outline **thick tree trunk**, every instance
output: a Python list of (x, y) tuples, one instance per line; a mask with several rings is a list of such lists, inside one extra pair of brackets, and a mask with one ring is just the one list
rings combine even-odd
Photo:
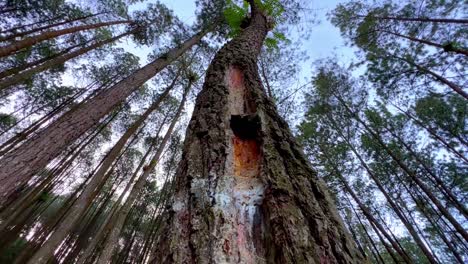
[(100, 190), (99, 186), (107, 179), (105, 176), (110, 174), (106, 173), (122, 151), (127, 142), (133, 134), (135, 134), (150, 114), (157, 109), (162, 101), (163, 101), (175, 84), (177, 77), (173, 82), (164, 92), (127, 130), (116, 143), (105, 157), (100, 167), (86, 186), (83, 191), (68, 211), (67, 215), (61, 222), (45, 243), (41, 247), (39, 251), (32, 257), (28, 263), (34, 264), (46, 263), (53, 254), (56, 248), (68, 235), (71, 230), (76, 224), (90, 205)]
[(88, 25), (84, 25), (73, 27), (52, 31), (47, 31), (35, 36), (29, 37), (6, 46), (0, 47), (0, 57), (7, 56), (15, 52), (24, 48), (32, 46), (37, 43), (60, 36), (69, 34), (85, 30), (88, 30), (102, 27), (107, 26), (122, 24), (128, 24), (132, 21), (124, 20), (122, 21), (117, 21), (97, 23)]
[(250, 25), (237, 37), (220, 50), (207, 71), (204, 87), (198, 98), (186, 137), (182, 161), (176, 173), (176, 189), (172, 206), (160, 236), (153, 263), (362, 263), (363, 259), (349, 236), (323, 183), (309, 166), (283, 119), (277, 113), (274, 105), (264, 92), (258, 72), (256, 60), (268, 29), (266, 18), (253, 7)]
[(48, 162), (57, 156), (69, 143), (74, 141), (124, 100), (139, 87), (172, 62), (194, 45), (198, 43), (201, 39), (208, 31), (206, 30), (195, 35), (178, 47), (171, 49), (168, 53), (136, 71), (131, 75), (113, 86), (103, 91), (78, 107), (69, 111), (34, 137), (29, 140), (13, 151), (5, 155), (0, 161), (1, 166), (0, 169), (0, 197), (5, 196), (12, 192), (18, 186), (26, 182), (36, 173), (46, 166)]

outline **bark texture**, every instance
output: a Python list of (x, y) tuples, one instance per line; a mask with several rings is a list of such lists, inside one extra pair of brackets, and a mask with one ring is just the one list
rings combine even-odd
[(176, 188), (171, 209), (161, 232), (153, 263), (360, 263), (364, 261), (344, 227), (323, 182), (317, 177), (291, 134), (285, 121), (279, 116), (273, 103), (265, 94), (258, 72), (256, 60), (268, 29), (267, 18), (253, 7), (250, 25), (237, 37), (223, 47), (218, 53), (208, 69), (203, 90), (199, 95), (187, 133), (182, 160), (176, 174)]

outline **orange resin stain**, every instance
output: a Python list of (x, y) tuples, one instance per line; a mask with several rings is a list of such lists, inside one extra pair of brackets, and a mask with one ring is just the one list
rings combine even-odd
[(236, 67), (230, 67), (229, 70), (229, 87), (232, 89), (244, 89), (244, 78), (242, 70)]
[(260, 148), (258, 142), (254, 139), (242, 139), (234, 135), (233, 141), (234, 151), (234, 174), (236, 177), (251, 178), (255, 177), (258, 175), (260, 168)]

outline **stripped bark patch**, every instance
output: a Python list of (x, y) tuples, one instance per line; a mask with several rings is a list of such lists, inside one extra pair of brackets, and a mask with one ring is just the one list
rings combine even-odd
[(257, 140), (253, 139), (244, 139), (234, 136), (233, 140), (234, 154), (234, 175), (237, 177), (253, 178), (258, 176), (260, 168), (259, 161), (260, 163), (260, 148)]
[(256, 109), (255, 103), (251, 99), (250, 93), (249, 92), (245, 85), (244, 72), (239, 67), (235, 66), (231, 66), (228, 70), (226, 76), (226, 83), (229, 90), (229, 109), (231, 115), (243, 115), (255, 113)]
[(227, 74), (227, 82), (229, 89), (229, 99), (230, 113), (234, 115), (240, 115), (245, 113), (244, 101), (245, 93), (244, 79), (242, 71), (236, 67), (229, 67)]

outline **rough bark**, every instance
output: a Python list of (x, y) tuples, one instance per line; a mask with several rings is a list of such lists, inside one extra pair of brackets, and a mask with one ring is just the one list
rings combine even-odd
[(107, 26), (122, 24), (128, 24), (132, 21), (124, 20), (122, 21), (117, 21), (97, 23), (88, 25), (84, 25), (73, 27), (57, 30), (51, 31), (47, 31), (35, 36), (29, 37), (6, 46), (0, 47), (0, 57), (7, 56), (15, 52), (24, 48), (32, 46), (37, 43), (50, 39), (61, 36), (81, 31), (93, 29), (102, 27)]
[(199, 95), (187, 133), (182, 160), (176, 174), (176, 189), (172, 206), (160, 236), (153, 263), (362, 263), (362, 258), (344, 227), (324, 184), (309, 166), (283, 119), (278, 115), (272, 101), (265, 95), (258, 72), (256, 60), (268, 28), (266, 17), (253, 7), (250, 25), (237, 37), (224, 46), (218, 53), (208, 69), (203, 90)]
[(190, 38), (181, 45), (172, 49), (164, 55), (136, 71), (128, 77), (109, 88), (103, 91), (78, 107), (69, 111), (54, 122), (42, 131), (15, 150), (5, 155), (0, 161), (1, 166), (0, 169), (0, 196), (5, 196), (12, 192), (16, 187), (27, 181), (36, 173), (46, 166), (48, 162), (54, 158), (71, 142), (75, 140), (96, 123), (104, 116), (122, 102), (132, 93), (148, 80), (194, 45), (198, 43), (209, 30), (205, 30)]

